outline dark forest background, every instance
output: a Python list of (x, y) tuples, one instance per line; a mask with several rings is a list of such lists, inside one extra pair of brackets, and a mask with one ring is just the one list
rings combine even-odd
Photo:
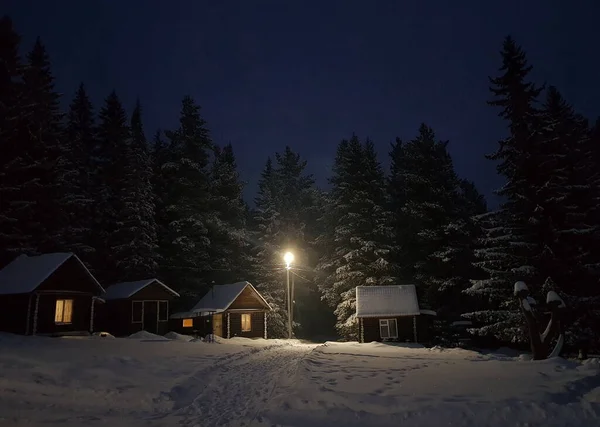
[(248, 279), (262, 292), (275, 309), (269, 324), (270, 336), (284, 336), (286, 323), (284, 251), (291, 250), (296, 258), (292, 271), (296, 286), (294, 325), (296, 336), (312, 338), (336, 334), (346, 339), (356, 339), (355, 286), (363, 285), (417, 284), (421, 308), (436, 309), (441, 323), (466, 318), (473, 321), (472, 334), (514, 344), (524, 341), (523, 323), (511, 290), (513, 282), (523, 279), (538, 296), (555, 289), (568, 304), (568, 344), (575, 345), (587, 340), (598, 346), (600, 331), (600, 121), (591, 122), (577, 113), (554, 86), (537, 87), (529, 78), (530, 68), (524, 50), (509, 36), (503, 41), (496, 76), (490, 78), (490, 105), (507, 125), (506, 136), (488, 157), (505, 182), (497, 192), (503, 203), (491, 212), (474, 183), (457, 176), (445, 142), (427, 124), (415, 125), (415, 134), (390, 145), (390, 170), (384, 171), (370, 138), (351, 134), (339, 142), (328, 191), (317, 188), (300, 153), (285, 145), (266, 160), (255, 199), (250, 204), (242, 198), (244, 184), (238, 174), (233, 146), (216, 146), (197, 100), (184, 96), (177, 129), (144, 129), (142, 101), (124, 107), (115, 91), (96, 105), (88, 97), (83, 82), (69, 102), (55, 90), (50, 58), (41, 40), (25, 48), (9, 17), (0, 19), (0, 264), (6, 264), (18, 255), (63, 251), (76, 252), (104, 285), (156, 276), (183, 294), (178, 304), (186, 310), (213, 285)]

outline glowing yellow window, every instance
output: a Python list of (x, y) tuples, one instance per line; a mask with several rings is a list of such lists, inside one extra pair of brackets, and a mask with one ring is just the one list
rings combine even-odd
[(251, 314), (242, 314), (241, 317), (241, 324), (242, 332), (250, 332), (251, 330)]
[(55, 324), (72, 324), (72, 317), (73, 299), (59, 299), (56, 301), (55, 314)]
[(193, 327), (193, 319), (183, 319), (183, 327)]

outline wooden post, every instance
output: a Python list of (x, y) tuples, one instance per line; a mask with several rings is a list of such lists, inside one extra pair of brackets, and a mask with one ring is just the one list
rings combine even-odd
[(32, 335), (35, 335), (37, 331), (38, 310), (39, 306), (39, 301), (40, 295), (38, 294), (36, 294), (36, 299), (34, 313), (33, 326)]
[(417, 323), (416, 316), (417, 315), (413, 316), (413, 326), (414, 342), (416, 343), (418, 342), (417, 329)]
[(30, 324), (31, 312), (31, 302), (33, 294), (30, 294), (28, 302), (28, 306), (26, 322), (26, 326), (25, 335), (28, 335), (29, 333)]
[(227, 312), (227, 339), (231, 338), (230, 337), (230, 314), (231, 313)]
[(363, 318), (361, 317), (359, 322), (360, 340), (361, 343), (364, 343), (364, 327)]
[(90, 333), (93, 333), (94, 320), (94, 316), (95, 300), (97, 298), (93, 297), (92, 296), (91, 309), (90, 328)]
[(268, 314), (265, 310), (264, 315), (264, 339), (267, 339), (267, 316)]

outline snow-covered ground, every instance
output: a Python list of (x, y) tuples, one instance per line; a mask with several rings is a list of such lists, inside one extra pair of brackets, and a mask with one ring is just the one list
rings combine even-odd
[(600, 425), (600, 362), (594, 359), (581, 363), (559, 359), (537, 362), (496, 354), (483, 355), (468, 351), (401, 347), (381, 344), (327, 343), (323, 345), (305, 344), (296, 341), (236, 339), (207, 344), (171, 333), (169, 341), (146, 333), (129, 339), (105, 337), (77, 338), (49, 338), (0, 335), (0, 426), (203, 426), (362, 426), (585, 426)]

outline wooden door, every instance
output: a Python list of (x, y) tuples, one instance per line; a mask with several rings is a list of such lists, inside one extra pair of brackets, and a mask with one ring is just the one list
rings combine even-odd
[(213, 324), (213, 333), (219, 337), (223, 337), (223, 315), (221, 314), (215, 314), (212, 316)]

